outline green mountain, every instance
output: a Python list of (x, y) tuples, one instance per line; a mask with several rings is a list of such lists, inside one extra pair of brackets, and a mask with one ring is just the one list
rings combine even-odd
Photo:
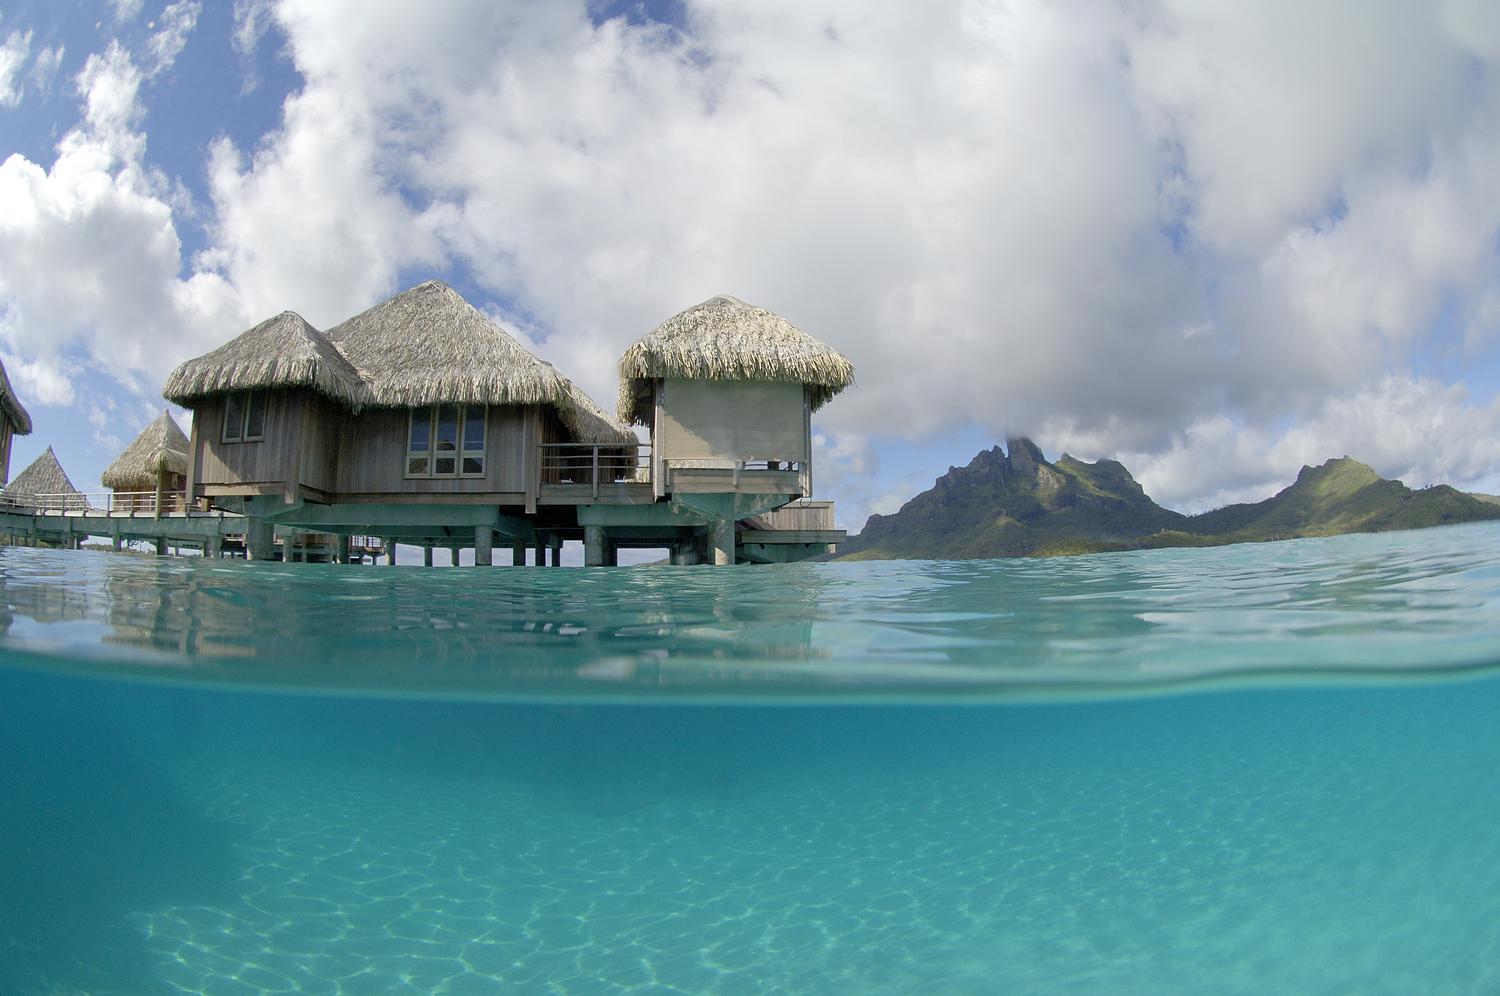
[(1372, 468), (1344, 456), (1314, 468), (1304, 467), (1293, 484), (1264, 502), (1229, 506), (1192, 517), (1156, 505), (1120, 462), (1106, 460), (1088, 464), (1065, 454), (1053, 465), (1029, 439), (1019, 438), (980, 453), (964, 468), (950, 468), (931, 489), (910, 500), (895, 515), (871, 515), (863, 530), (840, 548), (840, 559), (960, 559), (1060, 555), (1167, 546), (1194, 546), (1423, 527), (1500, 518), (1500, 507), (1444, 485), (1413, 491), (1399, 482), (1381, 479)]

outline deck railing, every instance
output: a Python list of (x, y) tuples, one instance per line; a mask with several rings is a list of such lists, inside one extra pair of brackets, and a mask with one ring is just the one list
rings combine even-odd
[[(155, 515), (158, 511), (158, 497), (155, 491), (137, 492), (60, 493), (50, 494), (26, 494), (6, 492), (0, 495), (0, 509), (39, 514), (104, 514)], [(180, 491), (168, 491), (161, 494), (160, 512), (182, 512), (186, 507), (186, 494)]]
[(597, 498), (601, 485), (651, 483), (651, 444), (564, 444), (542, 444), (538, 447), (542, 485), (583, 485), (591, 487), (593, 496)]

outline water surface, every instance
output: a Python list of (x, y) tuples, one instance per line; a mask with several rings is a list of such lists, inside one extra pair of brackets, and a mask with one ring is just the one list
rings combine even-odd
[(9, 549), (0, 557), (0, 884), (0, 993), (949, 992), (1485, 993), (1500, 990), (1500, 677), (1500, 527), (1481, 526), (1267, 545), (1028, 562), (816, 565), (742, 569), (490, 570), (235, 564)]

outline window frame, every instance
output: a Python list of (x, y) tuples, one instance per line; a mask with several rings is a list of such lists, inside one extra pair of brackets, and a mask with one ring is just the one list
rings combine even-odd
[[(252, 389), (229, 392), (225, 397), (220, 442), (228, 444), (263, 442), (265, 438), (265, 428), (268, 404), (266, 391)], [(252, 413), (258, 410), (260, 425), (260, 433), (253, 436), (249, 434)], [(237, 435), (230, 436), (231, 419), (230, 415), (235, 404), (238, 405), (236, 424)]]
[[(466, 480), (485, 479), (488, 475), (488, 405), (453, 403), (441, 403), (409, 408), (404, 448), (403, 479), (418, 480)], [(450, 450), (439, 450), (439, 430), (441, 409), (453, 410), (455, 430), (454, 448)], [(413, 448), (413, 436), (419, 411), (427, 417), (426, 447), (422, 449)], [(480, 434), (478, 449), (470, 446), (467, 430), (470, 413), (478, 411)], [(453, 459), (454, 472), (438, 472), (437, 465), (438, 459)], [(465, 461), (478, 460), (479, 471), (465, 472)], [(425, 470), (413, 471), (413, 463), (418, 460), (425, 461)]]

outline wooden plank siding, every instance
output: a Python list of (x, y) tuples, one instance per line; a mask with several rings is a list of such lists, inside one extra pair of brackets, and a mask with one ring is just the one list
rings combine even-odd
[(205, 399), (194, 409), (194, 434), (197, 440), (194, 462), (197, 482), (206, 493), (212, 493), (217, 485), (255, 488), (259, 494), (285, 493), (288, 487), (295, 488), (299, 475), (303, 420), (309, 391), (272, 391), (267, 393), (263, 440), (251, 442), (223, 442), (225, 398), (221, 396)]
[(356, 497), (362, 500), (426, 500), (509, 504), (534, 503), (539, 486), (536, 444), (548, 422), (557, 422), (555, 414), (538, 406), (490, 406), (487, 413), (485, 473), (483, 477), (406, 478), (408, 408), (368, 409), (356, 415), (306, 389), (267, 392), (265, 438), (256, 442), (223, 442), (224, 397), (205, 398), (195, 407), (190, 452), (192, 479), (197, 495), (241, 495), (272, 494), (328, 500)]
[(473, 478), (405, 478), (409, 409), (369, 409), (356, 416), (345, 414), (338, 454), (335, 493), (384, 494), (400, 495), (516, 493), (526, 491), (529, 464), (534, 461), (536, 408), (532, 406), (490, 406), (487, 419), (485, 477)]

